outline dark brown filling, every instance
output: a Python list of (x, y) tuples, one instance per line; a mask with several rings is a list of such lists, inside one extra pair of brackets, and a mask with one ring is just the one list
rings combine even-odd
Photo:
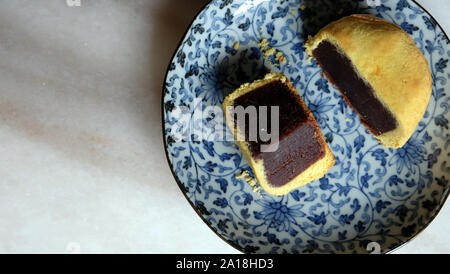
[[(314, 119), (310, 119), (307, 112), (300, 103), (298, 95), (291, 92), (288, 86), (280, 81), (275, 81), (254, 90), (238, 98), (234, 102), (234, 107), (241, 106), (245, 108), (253, 105), (256, 109), (259, 118), (259, 106), (268, 106), (267, 132), (271, 134), (271, 114), (270, 107), (275, 106), (279, 106), (279, 138), (278, 149), (274, 152), (261, 152), (261, 145), (270, 143), (270, 141), (263, 142), (258, 134), (257, 142), (249, 139), (250, 124), (248, 114), (245, 119), (245, 130), (243, 125), (237, 122), (237, 116), (234, 117), (241, 131), (245, 133), (245, 137), (248, 143), (249, 148), (254, 158), (263, 160), (265, 173), (268, 181), (272, 186), (279, 187), (285, 185), (300, 174), (317, 161), (325, 156), (325, 144), (321, 138), (317, 137), (321, 135)], [(258, 130), (260, 130), (259, 120), (256, 124)]]
[(343, 95), (346, 101), (359, 115), (361, 120), (373, 134), (378, 135), (394, 130), (397, 126), (396, 120), (392, 114), (375, 96), (374, 90), (369, 84), (359, 77), (350, 59), (346, 56), (340, 53), (336, 47), (331, 43), (325, 40), (321, 42), (313, 52), (315, 58), (326, 74), (328, 78), (340, 91)]
[(276, 152), (269, 152), (263, 153), (264, 166), (267, 179), (271, 185), (278, 187), (286, 184), (292, 180), (316, 162), (325, 156), (324, 144), (317, 137), (317, 129), (314, 123), (309, 121), (300, 125), (289, 135), (280, 140), (279, 147)]

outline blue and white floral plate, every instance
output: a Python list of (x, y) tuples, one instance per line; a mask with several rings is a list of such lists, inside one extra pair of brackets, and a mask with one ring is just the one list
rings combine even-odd
[[(435, 20), (414, 1), (406, 0), (212, 0), (201, 12), (191, 25), (170, 63), (163, 89), (163, 132), (168, 161), (178, 184), (190, 203), (205, 222), (223, 239), (244, 253), (366, 253), (370, 251), (388, 252), (408, 241), (424, 229), (439, 212), (449, 194), (450, 158), (449, 110), (450, 106), (450, 42)], [(384, 149), (364, 128), (355, 114), (344, 102), (338, 91), (321, 76), (321, 71), (314, 61), (309, 64), (303, 46), (308, 35), (312, 35), (329, 22), (351, 13), (370, 13), (398, 24), (411, 35), (430, 63), (433, 80), (433, 92), (425, 115), (408, 143), (401, 149)], [(293, 83), (315, 116), (336, 158), (336, 164), (324, 177), (281, 197), (255, 192), (245, 179), (235, 175), (250, 169), (234, 142), (217, 138), (226, 128), (221, 107), (224, 96), (243, 83), (262, 77), (266, 68), (286, 74)], [(285, 56), (286, 62), (264, 59), (257, 45), (264, 37), (272, 47)]]

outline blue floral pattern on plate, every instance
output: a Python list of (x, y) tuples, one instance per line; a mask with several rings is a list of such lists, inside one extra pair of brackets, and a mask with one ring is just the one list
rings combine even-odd
[[(163, 90), (163, 132), (169, 164), (181, 189), (199, 214), (216, 233), (233, 246), (246, 253), (365, 253), (370, 242), (378, 243), (382, 252), (387, 252), (403, 244), (425, 228), (439, 211), (449, 194), (450, 156), (449, 112), (450, 106), (450, 66), (450, 42), (431, 16), (413, 1), (407, 0), (364, 1), (360, 0), (283, 1), (269, 0), (213, 0), (201, 12), (191, 26), (170, 64)], [(309, 63), (303, 47), (308, 35), (312, 35), (329, 22), (351, 13), (369, 13), (396, 23), (411, 35), (428, 60), (432, 71), (433, 91), (427, 111), (412, 137), (404, 147), (399, 149), (387, 149), (381, 146), (360, 123), (358, 117), (344, 102), (340, 94), (321, 74), (321, 70), (314, 61)], [(254, 175), (235, 144), (216, 137), (227, 130), (223, 120), (213, 119), (223, 114), (213, 108), (207, 116), (196, 117), (195, 111), (206, 111), (211, 106), (220, 106), (225, 96), (241, 84), (262, 77), (266, 67), (288, 76), (314, 114), (336, 158), (336, 164), (324, 177), (281, 197), (272, 196), (264, 192), (257, 194), (247, 182), (235, 175), (245, 171)], [(287, 62), (264, 59), (258, 45), (262, 38), (267, 38), (270, 46), (283, 54)], [(208, 128), (208, 138), (201, 138), (188, 130), (197, 127)]]

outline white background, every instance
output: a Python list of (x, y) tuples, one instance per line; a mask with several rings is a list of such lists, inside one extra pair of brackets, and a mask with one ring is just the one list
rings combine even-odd
[[(68, 7), (63, 0), (0, 0), (0, 239), (0, 253), (67, 253), (73, 251), (88, 253), (239, 253), (214, 234), (193, 211), (176, 184), (167, 165), (162, 142), (160, 104), (161, 89), (167, 65), (183, 33), (194, 16), (206, 2), (205, 0), (81, 0), (81, 7)], [(450, 204), (448, 204), (425, 232), (396, 253), (450, 253)], [(450, 0), (420, 0), (421, 4), (428, 9), (443, 27), (450, 34)]]

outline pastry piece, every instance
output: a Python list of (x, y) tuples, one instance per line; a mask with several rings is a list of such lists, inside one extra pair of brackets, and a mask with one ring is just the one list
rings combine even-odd
[(409, 139), (426, 111), (432, 88), (432, 80), (428, 62), (408, 34), (398, 26), (382, 19), (368, 15), (353, 15), (343, 18), (326, 26), (314, 37), (310, 38), (306, 45), (306, 52), (317, 61), (325, 73), (329, 81), (339, 89), (345, 100), (356, 112), (359, 116), (361, 121), (380, 143), (386, 147), (402, 147)]
[[(297, 92), (290, 81), (282, 74), (271, 73), (266, 75), (264, 79), (243, 85), (231, 94), (226, 97), (223, 105), (228, 126), (233, 132), (241, 151), (251, 167), (260, 186), (267, 192), (274, 195), (284, 195), (296, 188), (306, 184), (315, 179), (321, 178), (335, 164), (334, 156), (326, 143), (314, 117)], [(245, 119), (239, 119), (239, 110), (250, 110), (253, 106), (258, 118), (255, 124), (250, 121), (249, 115), (245, 115)], [(260, 137), (262, 132), (276, 134), (278, 142)], [(257, 139), (252, 139), (252, 132), (258, 132)], [(278, 113), (271, 111), (274, 107), (278, 109)], [(268, 119), (260, 118), (261, 112)], [(263, 112), (264, 107), (267, 107), (267, 111)], [(276, 120), (276, 124), (271, 123)]]

